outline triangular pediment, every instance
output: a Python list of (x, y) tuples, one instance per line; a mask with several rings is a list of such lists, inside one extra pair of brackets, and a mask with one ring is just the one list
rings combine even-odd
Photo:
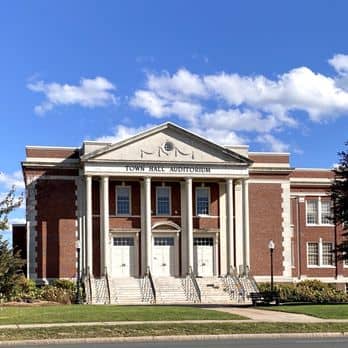
[(249, 165), (252, 161), (247, 158), (227, 149), (171, 123), (166, 123), (117, 143), (108, 145), (83, 156), (81, 160), (102, 162), (119, 161), (126, 162), (130, 161), (135, 162), (173, 162), (216, 163), (230, 163), (244, 165)]

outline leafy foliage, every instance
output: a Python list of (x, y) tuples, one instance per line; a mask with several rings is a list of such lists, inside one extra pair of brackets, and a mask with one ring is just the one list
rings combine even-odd
[(8, 215), (11, 211), (20, 206), (23, 200), (23, 196), (22, 195), (18, 197), (16, 196), (15, 191), (15, 187), (12, 187), (10, 191), (6, 194), (4, 198), (0, 199), (0, 231), (8, 229)]
[(19, 251), (14, 253), (10, 247), (8, 241), (2, 239), (2, 237), (0, 234), (0, 299), (4, 299), (8, 300), (12, 298), (16, 295), (17, 290), (18, 282), (22, 275), (22, 268), (25, 263), (20, 257)]
[[(338, 290), (333, 285), (321, 282), (318, 280), (306, 280), (295, 284), (276, 284), (275, 287), (279, 293), (281, 302), (292, 302), (327, 303), (341, 303), (348, 302), (348, 295), (344, 291)], [(270, 290), (270, 283), (264, 283), (258, 284), (261, 292)]]
[[(334, 222), (337, 226), (338, 225), (342, 224), (344, 231), (343, 235), (344, 239), (342, 243), (337, 246), (338, 258), (343, 259), (348, 259), (348, 234), (347, 230), (348, 226), (348, 150), (346, 151), (339, 152), (339, 163), (335, 170), (335, 180), (331, 187), (331, 197), (334, 204), (333, 208)], [(348, 146), (348, 141), (345, 145)]]

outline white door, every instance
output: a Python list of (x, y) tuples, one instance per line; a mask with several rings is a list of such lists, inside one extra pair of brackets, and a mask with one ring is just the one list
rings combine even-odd
[(212, 237), (198, 237), (194, 239), (194, 270), (196, 275), (203, 277), (213, 276), (214, 272), (214, 241)]
[(114, 277), (131, 277), (136, 275), (135, 269), (136, 259), (135, 261), (136, 255), (134, 241), (134, 237), (113, 237), (112, 258), (112, 272), (111, 272)]
[(152, 270), (153, 275), (158, 277), (173, 276), (175, 275), (175, 262), (174, 264), (175, 256), (175, 241), (174, 237), (154, 237), (153, 255)]

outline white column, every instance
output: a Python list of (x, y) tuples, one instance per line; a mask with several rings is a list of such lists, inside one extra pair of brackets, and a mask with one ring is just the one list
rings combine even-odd
[(243, 215), (243, 202), (242, 185), (239, 179), (235, 184), (235, 250), (235, 255), (236, 263), (235, 265), (238, 272), (242, 271), (243, 263), (243, 222), (244, 224)]
[(242, 182), (243, 200), (243, 271), (246, 272), (246, 268), (249, 267), (250, 262), (249, 261), (249, 247), (250, 249), (249, 240), (249, 208), (248, 187), (248, 183), (246, 179), (245, 178)]
[(93, 227), (92, 218), (92, 177), (90, 176), (86, 176), (86, 235), (87, 257), (87, 268), (92, 275), (93, 273), (93, 242), (92, 225)]
[(141, 248), (141, 276), (144, 276), (146, 272), (146, 230), (145, 226), (146, 224), (145, 205), (145, 184), (143, 180), (141, 180), (140, 183), (140, 202), (141, 208), (140, 206), (141, 212), (141, 232), (140, 236), (141, 242), (140, 240)]
[(228, 271), (229, 273), (233, 266), (234, 268), (234, 232), (233, 209), (233, 179), (227, 179), (226, 182), (226, 190), (227, 194), (226, 201), (227, 230), (227, 243), (228, 263)]
[(181, 210), (181, 276), (185, 276), (187, 274), (188, 270), (187, 266), (188, 264), (187, 254), (188, 250), (187, 235), (186, 230), (187, 232), (187, 214), (186, 193), (186, 184), (183, 180), (180, 183), (180, 188)]
[(226, 205), (226, 186), (227, 186), (225, 182), (220, 182), (219, 185), (219, 235), (216, 237), (219, 238), (220, 258), (220, 275), (226, 275), (228, 271), (228, 249), (227, 228), (227, 219), (226, 214), (227, 210)]
[(192, 269), (192, 271), (194, 266), (193, 255), (193, 221), (192, 200), (192, 178), (187, 178), (185, 179), (186, 185), (186, 195), (187, 217), (187, 221), (186, 225), (187, 229), (187, 234), (188, 254), (188, 269)]
[(151, 217), (151, 178), (146, 176), (144, 180), (145, 184), (145, 229), (146, 251), (146, 268), (150, 267), (151, 270), (152, 260), (152, 238)]
[(104, 274), (106, 268), (107, 271), (110, 272), (109, 265), (109, 178), (102, 176), (100, 183), (100, 246), (101, 268), (101, 274)]

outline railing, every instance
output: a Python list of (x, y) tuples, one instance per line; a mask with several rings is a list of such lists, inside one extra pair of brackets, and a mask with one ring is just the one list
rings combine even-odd
[(229, 284), (233, 283), (237, 289), (237, 293), (236, 295), (239, 302), (240, 300), (245, 301), (246, 296), (246, 292), (244, 287), (239, 277), (235, 268), (231, 267), (230, 270), (229, 274), (227, 275), (227, 279), (229, 283)]
[(186, 290), (189, 298), (188, 299), (194, 302), (201, 302), (201, 292), (198, 284), (196, 278), (192, 269), (192, 267), (189, 267), (188, 275), (187, 276), (188, 280), (186, 283)]
[(85, 287), (86, 302), (88, 303), (92, 303), (93, 298), (92, 297), (92, 283), (90, 271), (89, 266), (86, 273), (84, 273), (83, 278), (83, 280)]
[(150, 285), (151, 293), (152, 293), (153, 303), (156, 303), (156, 291), (154, 283), (150, 269), (150, 267), (148, 267), (147, 270), (145, 277), (145, 281), (148, 281)]
[(109, 278), (107, 270), (107, 267), (105, 267), (105, 272), (104, 270), (106, 284), (107, 288), (108, 299), (108, 303), (111, 304), (111, 292), (110, 287)]

